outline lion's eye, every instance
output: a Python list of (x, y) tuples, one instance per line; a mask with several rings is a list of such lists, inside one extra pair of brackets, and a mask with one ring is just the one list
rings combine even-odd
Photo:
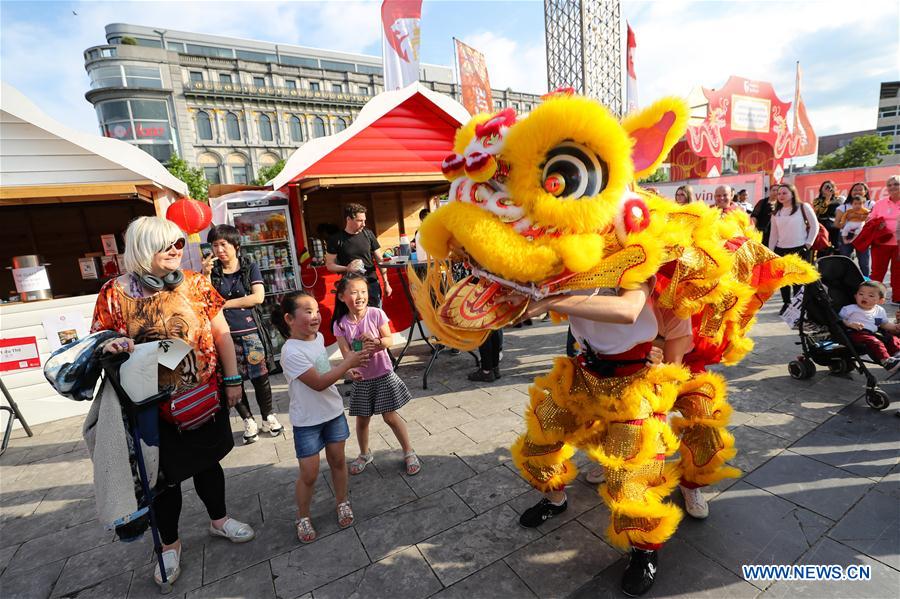
[(572, 142), (565, 142), (550, 150), (547, 154), (542, 176), (542, 186), (545, 191), (556, 197), (567, 199), (575, 199), (594, 196), (600, 193), (606, 186), (608, 175), (608, 166), (597, 155), (585, 146)]

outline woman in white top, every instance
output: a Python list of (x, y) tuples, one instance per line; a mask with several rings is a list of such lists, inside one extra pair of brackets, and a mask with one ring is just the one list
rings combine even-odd
[[(799, 201), (796, 188), (790, 184), (782, 184), (776, 187), (776, 195), (777, 203), (771, 221), (768, 247), (780, 256), (791, 254), (798, 255), (810, 262), (810, 251), (818, 232), (818, 221), (812, 206)], [(798, 293), (800, 286), (791, 287), (786, 286), (781, 288), (781, 294), (785, 307), (791, 302), (792, 293)]]

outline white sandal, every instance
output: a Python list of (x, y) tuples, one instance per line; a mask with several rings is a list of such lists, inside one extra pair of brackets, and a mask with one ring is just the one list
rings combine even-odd
[(404, 455), (406, 471), (407, 476), (413, 476), (417, 474), (421, 471), (421, 463), (415, 451), (410, 451)]
[(362, 473), (368, 465), (374, 461), (374, 456), (370, 453), (368, 454), (361, 454), (350, 463), (349, 468), (349, 474), (353, 475), (357, 475)]

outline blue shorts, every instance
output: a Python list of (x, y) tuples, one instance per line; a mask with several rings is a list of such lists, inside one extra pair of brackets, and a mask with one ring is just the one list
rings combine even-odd
[(349, 428), (345, 416), (342, 412), (340, 415), (331, 420), (316, 425), (299, 427), (293, 426), (293, 435), (296, 455), (298, 459), (317, 455), (327, 444), (343, 442), (350, 437)]

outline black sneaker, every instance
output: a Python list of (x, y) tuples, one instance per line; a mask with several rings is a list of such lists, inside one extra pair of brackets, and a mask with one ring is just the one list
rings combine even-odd
[(629, 563), (623, 575), (621, 588), (624, 594), (631, 597), (636, 597), (644, 594), (653, 586), (657, 571), (657, 552), (653, 550), (644, 550), (632, 547)]
[(534, 528), (540, 525), (553, 516), (563, 513), (567, 508), (567, 500), (558, 506), (553, 504), (548, 498), (542, 498), (537, 504), (526, 510), (521, 515), (519, 521), (520, 525), (529, 528)]
[(501, 378), (502, 375), (501, 375), (499, 367), (495, 367), (492, 372), (493, 372), (494, 378), (495, 380)]
[(476, 382), (493, 382), (496, 378), (493, 371), (484, 371), (479, 368), (473, 372), (468, 375), (468, 380)]

